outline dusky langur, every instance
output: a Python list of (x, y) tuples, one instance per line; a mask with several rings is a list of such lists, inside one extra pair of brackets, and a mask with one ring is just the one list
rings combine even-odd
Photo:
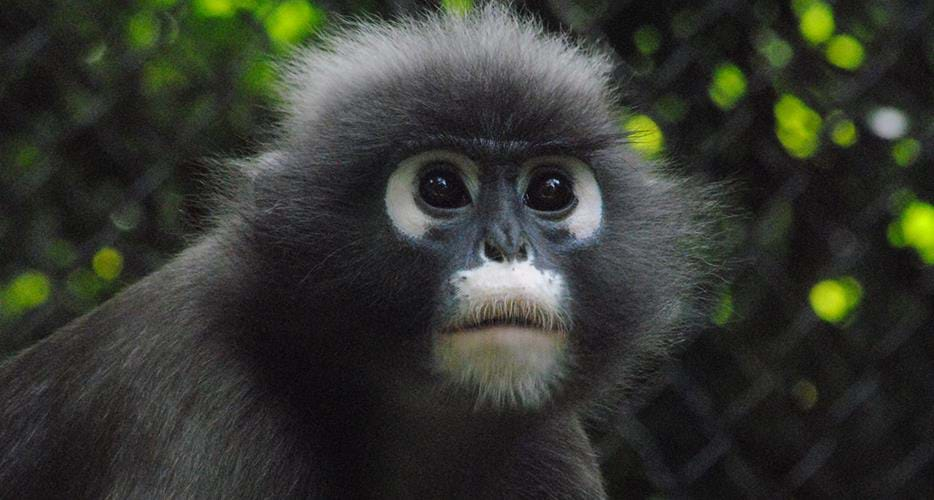
[(583, 420), (610, 395), (626, 393), (645, 383), (696, 314), (697, 289), (711, 271), (697, 253), (706, 236), (708, 196), (658, 171), (627, 148), (605, 55), (581, 47), (499, 7), (487, 5), (465, 15), (434, 14), (382, 25), (358, 24), (330, 36), (321, 46), (300, 52), (284, 69), (282, 118), (264, 154), (234, 163), (241, 181), (229, 193), (211, 229), (169, 264), (0, 366), (0, 498), (163, 498), (521, 498), (590, 499), (606, 497), (593, 447), (583, 429)]

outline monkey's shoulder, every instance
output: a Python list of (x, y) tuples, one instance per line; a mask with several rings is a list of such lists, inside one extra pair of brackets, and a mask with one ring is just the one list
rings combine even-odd
[(192, 256), (199, 250), (190, 249), (159, 271), (135, 283), (105, 303), (0, 365), (0, 485), (22, 498), (101, 498), (171, 496), (254, 498), (270, 495), (304, 497), (319, 475), (313, 438), (296, 439), (300, 425), (260, 384), (250, 366), (235, 354), (233, 323), (220, 321), (205, 302), (218, 299), (200, 291), (217, 285), (199, 285), (214, 272), (205, 261), (195, 270)]

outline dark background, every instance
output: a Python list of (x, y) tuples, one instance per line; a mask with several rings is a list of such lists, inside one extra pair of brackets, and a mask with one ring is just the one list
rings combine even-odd
[[(532, 0), (520, 3), (544, 19), (549, 29), (563, 29), (616, 51), (619, 77), (631, 114), (620, 126), (637, 133), (643, 153), (673, 159), (674, 168), (709, 181), (732, 181), (734, 203), (745, 212), (736, 277), (722, 295), (711, 325), (666, 372), (666, 381), (631, 415), (621, 416), (602, 446), (609, 452), (604, 468), (615, 497), (685, 496), (934, 497), (934, 221), (934, 2), (902, 0), (827, 2), (819, 0), (671, 1)], [(53, 2), (13, 0), (0, 9), (0, 357), (25, 347), (167, 261), (203, 223), (211, 159), (257, 152), (275, 102), (273, 64), (297, 43), (311, 43), (342, 15), (369, 13), (389, 18), (432, 1), (170, 0)], [(470, 2), (445, 1), (450, 9)]]

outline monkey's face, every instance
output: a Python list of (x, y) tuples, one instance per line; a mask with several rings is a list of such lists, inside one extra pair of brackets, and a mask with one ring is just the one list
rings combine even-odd
[(430, 327), (432, 368), (447, 382), (477, 395), (478, 403), (511, 407), (537, 407), (546, 401), (569, 367), (568, 337), (574, 328), (565, 262), (571, 253), (594, 243), (604, 215), (601, 191), (590, 167), (578, 158), (560, 155), (536, 156), (516, 155), (476, 158), (451, 150), (429, 150), (404, 159), (388, 179), (384, 207), (394, 229), (421, 251), (443, 257), (439, 295)]
[(533, 409), (631, 378), (666, 346), (691, 273), (677, 244), (693, 225), (681, 221), (684, 211), (676, 188), (657, 177), (625, 147), (607, 80), (608, 63), (550, 37), (493, 7), (466, 18), (453, 17), (438, 26), (411, 25), (401, 30), (367, 32), (335, 44), (335, 51), (313, 52), (293, 68), (281, 156), (259, 172), (256, 182), (258, 253), (268, 257), (285, 294), (299, 301), (295, 324), (308, 330), (314, 352), (360, 354), (366, 359), (337, 362), (370, 374), (375, 363), (381, 377), (411, 377), (397, 386), (432, 395), (435, 388), (485, 407)]

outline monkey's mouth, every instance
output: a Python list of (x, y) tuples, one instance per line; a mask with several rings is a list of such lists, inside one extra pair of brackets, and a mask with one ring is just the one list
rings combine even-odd
[(510, 331), (519, 331), (547, 333), (563, 335), (569, 328), (569, 322), (564, 314), (555, 308), (535, 301), (525, 300), (519, 297), (506, 297), (477, 303), (462, 304), (455, 314), (440, 331), (445, 334), (474, 333), (490, 330), (501, 332)]
[(456, 331), (465, 332), (481, 330), (491, 328), (521, 328), (537, 330), (547, 330), (546, 326), (538, 322), (527, 319), (529, 318), (511, 317), (506, 317), (502, 318), (492, 318), (473, 323), (464, 324)]

